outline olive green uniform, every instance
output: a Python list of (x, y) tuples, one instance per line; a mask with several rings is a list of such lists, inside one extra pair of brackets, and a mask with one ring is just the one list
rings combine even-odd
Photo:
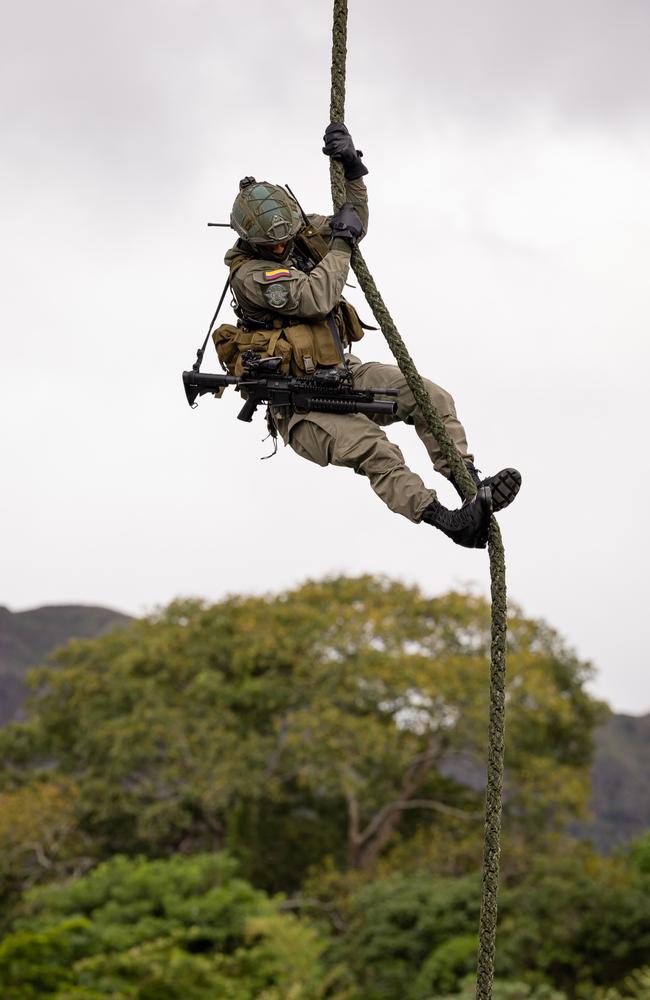
[[(397, 415), (336, 414), (313, 412), (288, 416), (276, 408), (273, 413), (281, 436), (299, 455), (321, 466), (331, 464), (351, 468), (367, 477), (372, 488), (391, 510), (417, 523), (436, 495), (435, 491), (426, 487), (421, 478), (406, 466), (401, 449), (387, 438), (382, 427), (397, 421), (412, 424), (425, 446), (435, 469), (448, 478), (449, 469), (436, 440), (427, 429), (406, 381), (398, 367), (374, 362), (363, 363), (353, 354), (346, 356), (352, 370), (356, 387), (398, 389)], [(344, 240), (334, 239), (330, 250), (308, 274), (291, 265), (291, 257), (286, 261), (248, 257), (242, 264), (239, 245), (226, 254), (225, 262), (231, 269), (231, 282), (233, 293), (247, 320), (268, 326), (274, 321), (278, 327), (284, 317), (316, 323), (324, 321), (340, 301), (349, 271), (351, 250)], [(424, 384), (451, 437), (463, 457), (471, 460), (464, 431), (457, 417), (453, 400), (449, 393), (426, 379)], [(366, 231), (368, 220), (367, 190), (363, 179), (346, 181), (346, 198), (356, 209)], [(328, 217), (311, 215), (309, 219), (311, 227), (327, 239), (331, 236)], [(239, 255), (238, 267), (232, 266)]]
[[(281, 316), (298, 317), (308, 320), (323, 320), (340, 301), (350, 268), (351, 248), (345, 240), (335, 239), (330, 250), (319, 264), (307, 275), (295, 267), (288, 267), (277, 260), (251, 257), (238, 267), (232, 278), (232, 289), (240, 306), (250, 318), (264, 324), (270, 312)], [(347, 199), (354, 205), (366, 231), (368, 220), (367, 190), (363, 180), (346, 181)], [(313, 228), (328, 240), (331, 236), (328, 217), (310, 214), (309, 220)], [(230, 267), (240, 251), (237, 246), (226, 253), (225, 264)], [(270, 272), (289, 270), (287, 278), (266, 278)]]

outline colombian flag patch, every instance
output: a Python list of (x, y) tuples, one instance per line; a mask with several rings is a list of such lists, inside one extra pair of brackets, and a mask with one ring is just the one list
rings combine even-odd
[(267, 270), (264, 273), (264, 278), (265, 282), (271, 282), (276, 280), (290, 277), (290, 270), (287, 268), (275, 268), (277, 269)]

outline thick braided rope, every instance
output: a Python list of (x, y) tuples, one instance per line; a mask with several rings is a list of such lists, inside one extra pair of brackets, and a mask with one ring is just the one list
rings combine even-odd
[[(492, 517), (488, 541), (490, 563), (492, 608), (490, 697), (484, 857), (477, 971), (476, 1000), (491, 1000), (495, 953), (500, 850), (501, 811), (504, 760), (505, 708), (505, 682), (507, 617), (504, 549), (497, 521)], [(429, 430), (436, 437), (453, 475), (466, 498), (472, 496), (476, 490), (463, 461), (425, 389), (423, 382), (382, 298), (359, 250), (355, 248), (352, 255), (352, 266), (363, 292), (422, 413)], [(345, 121), (345, 87), (347, 31), (347, 0), (334, 0), (331, 83), (330, 122)], [(333, 204), (336, 210), (346, 200), (342, 167), (330, 160), (330, 172)]]

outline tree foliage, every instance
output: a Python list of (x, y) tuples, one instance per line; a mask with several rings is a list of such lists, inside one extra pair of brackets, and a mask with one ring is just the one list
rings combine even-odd
[[(9, 727), (0, 738), (5, 762), (5, 788), (17, 787), (40, 767), (66, 777), (79, 790), (75, 818), (100, 857), (120, 851), (152, 856), (229, 847), (242, 859), (247, 875), (271, 888), (296, 888), (307, 869), (330, 855), (337, 864), (372, 872), (386, 852), (420, 831), (461, 825), (478, 846), (488, 706), (489, 605), (479, 596), (453, 593), (431, 600), (416, 588), (364, 576), (311, 582), (293, 591), (270, 597), (233, 597), (209, 607), (197, 601), (177, 602), (157, 615), (94, 641), (72, 643), (35, 675), (29, 721)], [(588, 795), (587, 770), (592, 732), (603, 710), (583, 689), (590, 671), (546, 624), (525, 618), (516, 609), (511, 612), (508, 686), (509, 720), (506, 802), (509, 830), (523, 829), (531, 839), (544, 827), (560, 827), (584, 808)]]
[[(27, 890), (4, 918), (10, 929), (0, 945), (1, 1000), (214, 1000), (335, 1000), (464, 1000), (473, 996), (487, 727), (490, 626), (488, 603), (473, 594), (452, 593), (433, 599), (399, 583), (365, 577), (311, 582), (291, 592), (268, 597), (233, 597), (211, 606), (195, 601), (176, 602), (152, 617), (90, 642), (72, 642), (32, 677), (33, 693), (27, 720), (0, 731), (0, 885), (6, 897)], [(503, 883), (494, 1000), (649, 1000), (650, 869), (647, 837), (609, 861), (569, 839), (565, 828), (586, 809), (593, 730), (605, 711), (584, 689), (591, 672), (550, 627), (510, 611)]]
[(346, 914), (346, 932), (332, 947), (332, 957), (350, 970), (359, 995), (368, 1000), (380, 1000), (385, 997), (399, 997), (405, 1000), (427, 1000), (440, 991), (455, 988), (463, 977), (474, 968), (477, 948), (476, 934), (480, 904), (480, 879), (476, 876), (450, 880), (424, 879), (420, 876), (394, 876), (367, 884), (352, 895)]
[(222, 853), (156, 861), (115, 857), (89, 874), (70, 883), (32, 890), (26, 897), (22, 914), (0, 946), (0, 994), (4, 1000), (27, 1000), (50, 997), (60, 1000), (91, 1000), (108, 996), (123, 1000), (212, 1000), (216, 997), (235, 1000), (318, 1000), (328, 988), (328, 996), (338, 996), (332, 977), (324, 974), (321, 957), (324, 947), (315, 930), (282, 912), (261, 892), (237, 876), (235, 863)]
[(650, 876), (650, 830), (644, 835), (637, 839), (630, 844), (626, 853), (634, 868), (643, 875)]
[(524, 883), (505, 893), (505, 912), (500, 925), (501, 942), (498, 961), (500, 968), (507, 972), (524, 969), (534, 982), (551, 982), (572, 997), (581, 994), (590, 997), (596, 987), (613, 987), (647, 962), (650, 955), (650, 877), (637, 874), (632, 867), (615, 860), (602, 859), (588, 849), (577, 849), (563, 857), (533, 859), (530, 875)]
[(81, 874), (93, 864), (94, 859), (86, 854), (86, 839), (77, 826), (77, 810), (78, 794), (75, 784), (65, 777), (59, 777), (54, 780), (33, 782), (0, 793), (0, 900), (8, 901), (19, 891), (37, 883), (72, 874)]

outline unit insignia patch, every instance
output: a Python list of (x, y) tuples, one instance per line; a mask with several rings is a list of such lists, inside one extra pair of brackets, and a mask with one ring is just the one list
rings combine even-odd
[(284, 284), (280, 283), (264, 288), (264, 295), (269, 305), (274, 309), (281, 309), (286, 306), (289, 298), (289, 288)]

